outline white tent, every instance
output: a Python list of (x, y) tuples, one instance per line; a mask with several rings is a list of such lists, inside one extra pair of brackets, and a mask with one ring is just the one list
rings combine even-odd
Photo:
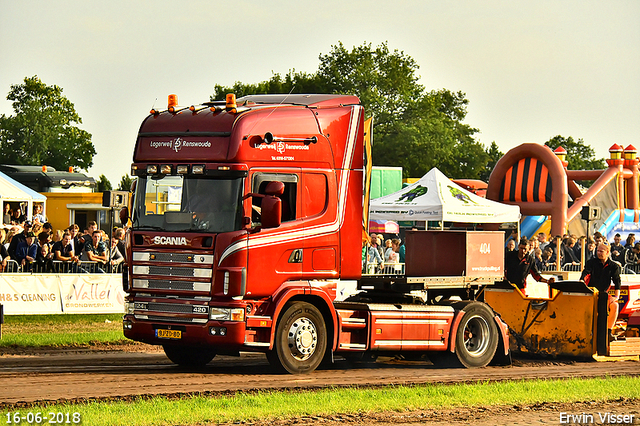
[(33, 202), (40, 202), (44, 204), (46, 201), (46, 196), (39, 193), (18, 182), (1, 172), (0, 173), (0, 211), (4, 213), (4, 204), (8, 202), (18, 202), (27, 204), (27, 210), (24, 212), (28, 217), (30, 221), (32, 219), (33, 209)]
[(375, 199), (370, 201), (370, 219), (406, 220), (413, 221), (438, 221), (470, 223), (497, 223), (518, 222), (520, 218), (520, 210), (518, 206), (508, 205), (485, 199), (465, 190), (450, 180), (436, 168), (432, 168), (428, 173), (415, 183), (392, 194)]

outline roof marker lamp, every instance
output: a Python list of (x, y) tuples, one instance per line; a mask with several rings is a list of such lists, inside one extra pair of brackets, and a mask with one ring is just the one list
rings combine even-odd
[(158, 173), (158, 166), (156, 165), (147, 165), (147, 166), (146, 170), (147, 174), (153, 175)]
[(136, 176), (138, 167), (137, 165), (132, 165), (131, 168), (131, 176)]
[(171, 174), (172, 170), (172, 166), (170, 165), (162, 165), (161, 168), (161, 173), (164, 174)]
[(172, 94), (168, 95), (168, 107), (169, 109), (178, 105), (178, 101), (177, 96), (176, 94)]
[(203, 165), (193, 165), (192, 168), (192, 173), (201, 175), (204, 174), (205, 166)]
[(178, 165), (176, 170), (178, 174), (182, 175), (184, 174), (188, 174), (188, 165)]
[(226, 110), (228, 111), (235, 112), (235, 111), (237, 107), (235, 94), (227, 94), (226, 97)]

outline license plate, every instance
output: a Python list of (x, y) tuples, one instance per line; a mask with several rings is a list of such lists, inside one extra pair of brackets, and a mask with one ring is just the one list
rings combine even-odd
[(157, 329), (156, 331), (156, 335), (158, 338), (171, 339), (181, 339), (181, 330), (175, 330)]

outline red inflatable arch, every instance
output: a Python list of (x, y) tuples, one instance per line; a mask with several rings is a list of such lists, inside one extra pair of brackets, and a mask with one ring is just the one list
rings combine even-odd
[(525, 143), (507, 152), (497, 163), (489, 179), (487, 193), (487, 198), (496, 201), (520, 206), (522, 215), (546, 215), (551, 217), (551, 235), (562, 235), (565, 231), (567, 224), (568, 187), (565, 166), (560, 158), (547, 146), (534, 143)]

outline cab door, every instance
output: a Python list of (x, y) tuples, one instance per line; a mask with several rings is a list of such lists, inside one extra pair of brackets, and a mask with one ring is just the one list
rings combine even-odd
[(300, 217), (300, 190), (301, 176), (300, 169), (292, 168), (285, 173), (278, 171), (261, 170), (250, 173), (248, 181), (250, 187), (249, 192), (257, 194), (265, 194), (265, 189), (268, 183), (274, 181), (281, 181), (286, 189), (281, 197), (282, 205), (281, 225), (277, 228), (267, 229), (260, 228), (261, 222), (261, 197), (252, 197), (250, 204), (251, 230), (248, 236), (248, 254), (247, 287), (254, 296), (261, 295), (267, 296), (272, 294), (283, 282), (301, 279), (303, 252), (303, 232)]

